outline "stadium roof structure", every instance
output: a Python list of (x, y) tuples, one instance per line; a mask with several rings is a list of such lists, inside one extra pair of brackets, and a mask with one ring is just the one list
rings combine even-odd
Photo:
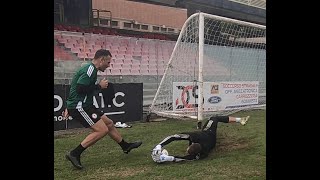
[(160, 5), (166, 6), (177, 7), (177, 6), (176, 2), (180, 0), (130, 0), (128, 1), (133, 1), (146, 3)]
[(147, 3), (160, 5), (187, 9), (188, 16), (200, 11), (203, 12), (215, 15), (231, 18), (240, 20), (254, 23), (264, 25), (266, 25), (266, 0), (130, 0), (133, 1)]

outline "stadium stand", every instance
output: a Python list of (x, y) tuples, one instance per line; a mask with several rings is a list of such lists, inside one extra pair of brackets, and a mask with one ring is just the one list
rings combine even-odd
[[(110, 69), (110, 75), (131, 75), (131, 72), (135, 74), (141, 73), (143, 75), (161, 75), (163, 74), (163, 70), (157, 71), (157, 65), (161, 63), (161, 69), (163, 69), (164, 64), (169, 61), (170, 56), (173, 50), (175, 43), (174, 41), (161, 40), (157, 39), (151, 39), (131, 37), (108, 35), (70, 31), (59, 31), (57, 30), (54, 37), (57, 45), (55, 50), (55, 54), (60, 55), (57, 59), (73, 60), (92, 59), (96, 50), (102, 48), (109, 49), (113, 56)], [(129, 71), (131, 68), (137, 69), (133, 71)], [(130, 64), (136, 64), (132, 68)], [(76, 58), (72, 58), (73, 54)], [(61, 53), (63, 51), (66, 53)]]

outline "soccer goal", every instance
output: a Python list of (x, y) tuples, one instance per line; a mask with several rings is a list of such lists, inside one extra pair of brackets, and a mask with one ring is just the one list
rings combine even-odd
[(149, 110), (150, 113), (154, 113), (160, 116), (177, 118), (182, 117), (187, 117), (197, 119), (200, 121), (207, 117), (215, 114), (220, 115), (227, 115), (242, 110), (246, 110), (254, 108), (264, 108), (266, 104), (266, 28), (265, 26), (200, 12), (192, 15), (187, 19), (183, 26), (168, 63), (166, 69)]

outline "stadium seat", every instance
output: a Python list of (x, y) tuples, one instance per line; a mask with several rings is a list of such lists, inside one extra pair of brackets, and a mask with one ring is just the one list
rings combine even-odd
[(131, 75), (131, 73), (130, 69), (121, 69), (121, 74), (124, 75)]
[(140, 70), (136, 69), (131, 69), (131, 75), (140, 75)]
[(158, 75), (158, 71), (155, 69), (149, 69), (149, 75)]
[(113, 64), (112, 69), (122, 69), (122, 64)]
[(141, 64), (140, 66), (140, 70), (144, 69), (148, 70), (149, 68), (150, 67), (146, 64)]
[(133, 69), (137, 69), (140, 70), (140, 64), (132, 64), (131, 68)]
[(149, 70), (147, 69), (140, 69), (141, 76), (142, 75), (149, 75)]
[(129, 64), (131, 67), (132, 61), (131, 59), (124, 59), (123, 63), (124, 61), (124, 64)]
[(110, 69), (110, 74), (113, 75), (122, 75), (120, 69)]
[(149, 70), (156, 70), (157, 68), (157, 64), (149, 64), (148, 68), (149, 66)]

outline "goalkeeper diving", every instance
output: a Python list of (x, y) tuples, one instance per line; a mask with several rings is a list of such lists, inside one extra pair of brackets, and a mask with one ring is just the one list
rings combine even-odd
[[(242, 125), (246, 124), (250, 116), (244, 117), (218, 116), (213, 116), (206, 122), (200, 131), (189, 132), (185, 132), (169, 136), (164, 139), (159, 144), (155, 146), (152, 152), (151, 156), (154, 162), (158, 163), (169, 162), (173, 162), (190, 161), (202, 159), (208, 156), (208, 155), (214, 148), (216, 144), (216, 134), (218, 122), (229, 123), (239, 123)], [(187, 154), (183, 156), (169, 155), (167, 150), (163, 148), (168, 144), (174, 141), (178, 141), (183, 140), (189, 141), (189, 145), (186, 152)]]

